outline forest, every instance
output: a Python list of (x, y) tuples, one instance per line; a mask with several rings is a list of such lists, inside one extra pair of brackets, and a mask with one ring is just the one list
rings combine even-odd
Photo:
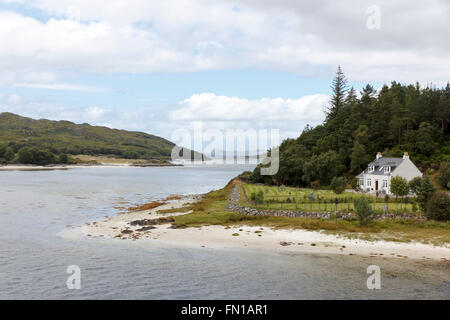
[(382, 152), (384, 157), (401, 157), (404, 152), (408, 152), (412, 161), (423, 172), (431, 175), (439, 170), (441, 165), (447, 165), (450, 160), (449, 122), (450, 118), (450, 83), (441, 89), (431, 85), (423, 87), (419, 83), (406, 85), (394, 81), (389, 85), (385, 85), (379, 90), (368, 84), (358, 93), (354, 88), (349, 86), (345, 75), (339, 66), (332, 84), (332, 95), (327, 108), (325, 121), (316, 127), (306, 126), (298, 138), (284, 140), (279, 147), (280, 165), (278, 173), (273, 176), (260, 175), (261, 164), (251, 173), (244, 174), (244, 178), (249, 182), (304, 187), (329, 186), (334, 177), (344, 177), (349, 181), (358, 174), (374, 159), (377, 152)]

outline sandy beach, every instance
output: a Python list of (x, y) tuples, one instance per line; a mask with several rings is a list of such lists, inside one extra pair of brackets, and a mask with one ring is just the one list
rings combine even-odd
[(194, 228), (172, 229), (170, 223), (158, 224), (153, 225), (147, 230), (138, 225), (130, 225), (130, 222), (145, 219), (153, 219), (188, 214), (189, 212), (176, 212), (168, 214), (158, 214), (157, 210), (180, 208), (197, 200), (196, 195), (171, 201), (154, 209), (125, 213), (112, 217), (108, 217), (104, 220), (85, 224), (82, 228), (83, 234), (89, 237), (96, 237), (122, 239), (124, 241), (158, 241), (183, 246), (224, 249), (231, 248), (246, 248), (266, 250), (281, 252), (350, 255), (357, 255), (367, 257), (376, 257), (406, 259), (450, 261), (450, 246), (436, 246), (428, 244), (385, 241), (368, 241), (327, 234), (316, 231), (278, 229), (274, 230), (267, 227), (243, 226), (226, 227), (217, 225)]
[(110, 163), (104, 162), (106, 163), (90, 164), (84, 164), (62, 165), (49, 165), (45, 166), (35, 165), (8, 165), (0, 166), (0, 171), (40, 171), (45, 170), (43, 171), (58, 170), (65, 170), (77, 168), (81, 168), (102, 167), (106, 168), (117, 167), (154, 167), (177, 166), (181, 166), (181, 164), (139, 164), (126, 162), (120, 163)]

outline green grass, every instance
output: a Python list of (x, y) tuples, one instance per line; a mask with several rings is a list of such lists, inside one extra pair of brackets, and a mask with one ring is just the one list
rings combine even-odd
[[(364, 197), (368, 199), (371, 203), (372, 207), (376, 212), (381, 213), (385, 204), (386, 204), (388, 213), (412, 213), (412, 206), (409, 202), (408, 204), (393, 202), (394, 198), (388, 203), (384, 203), (384, 198), (377, 198), (373, 196), (356, 193), (347, 192), (337, 195), (330, 190), (315, 190), (307, 188), (298, 188), (288, 187), (282, 188), (275, 186), (270, 186), (250, 184), (244, 184), (243, 187), (247, 196), (250, 197), (252, 193), (256, 194), (261, 191), (264, 193), (264, 203), (260, 204), (248, 203), (246, 205), (260, 209), (277, 210), (311, 211), (318, 212), (336, 211), (347, 212), (354, 212), (353, 200), (357, 198)], [(313, 193), (315, 197), (313, 204), (306, 196)], [(338, 198), (339, 202), (336, 206), (334, 202), (335, 198)]]
[(189, 205), (190, 206), (179, 207), (181, 208), (163, 209), (159, 210), (155, 213), (160, 214), (165, 214), (178, 213), (182, 213), (190, 211), (194, 208), (193, 207)]
[[(239, 226), (245, 225), (252, 226), (260, 226), (269, 227), (275, 229), (291, 229), (322, 230), (327, 233), (335, 234), (353, 238), (360, 238), (368, 240), (384, 239), (385, 240), (409, 242), (413, 240), (435, 244), (450, 243), (450, 223), (427, 221), (422, 221), (413, 219), (407, 220), (378, 220), (370, 222), (368, 225), (360, 226), (357, 220), (320, 219), (293, 217), (257, 216), (248, 216), (233, 212), (227, 211), (226, 207), (228, 203), (229, 196), (232, 190), (234, 185), (242, 186), (241, 182), (235, 180), (222, 189), (206, 194), (202, 200), (192, 205), (193, 212), (182, 216), (176, 216), (173, 224), (177, 227), (198, 227), (206, 225)], [(241, 192), (241, 202), (245, 201), (244, 197)]]

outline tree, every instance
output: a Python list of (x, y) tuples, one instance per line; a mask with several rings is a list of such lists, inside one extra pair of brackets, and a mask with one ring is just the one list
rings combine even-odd
[(68, 158), (67, 154), (63, 154), (59, 155), (59, 162), (62, 163), (67, 164), (68, 162)]
[(19, 163), (25, 164), (29, 164), (33, 163), (33, 155), (29, 148), (27, 147), (22, 147), (18, 152), (18, 159)]
[(345, 76), (340, 66), (339, 65), (337, 71), (331, 87), (333, 93), (330, 102), (330, 106), (327, 111), (327, 120), (330, 120), (336, 117), (336, 116), (342, 108), (344, 104), (345, 100), (345, 96), (347, 91), (347, 81)]
[(347, 184), (347, 180), (343, 177), (334, 177), (331, 182), (330, 186), (334, 193), (339, 194), (343, 193)]
[(352, 190), (357, 191), (361, 190), (360, 189), (360, 186), (359, 179), (355, 177), (356, 178), (352, 178), (350, 184), (351, 182), (351, 186)]
[(445, 192), (435, 192), (429, 199), (426, 210), (426, 218), (439, 221), (450, 221), (450, 196)]
[(391, 179), (390, 191), (396, 196), (396, 200), (400, 196), (406, 196), (409, 192), (409, 186), (407, 180), (399, 176), (396, 176)]
[(442, 93), (440, 97), (439, 103), (437, 109), (437, 115), (440, 119), (441, 121), (441, 125), (442, 133), (445, 134), (447, 130), (448, 124), (450, 120), (450, 83), (447, 83), (446, 87)]
[(409, 187), (412, 193), (413, 192), (417, 197), (417, 204), (418, 202), (420, 208), (424, 211), (426, 207), (428, 200), (435, 191), (435, 188), (430, 180), (426, 175), (425, 177), (421, 178), (422, 177), (417, 177), (413, 179), (409, 182)]
[(438, 184), (443, 188), (447, 188), (448, 184), (450, 181), (450, 162), (444, 162), (446, 163), (442, 163), (440, 167), (440, 171), (437, 180)]
[(4, 157), (7, 162), (9, 162), (14, 159), (15, 154), (14, 150), (10, 147), (6, 147), (5, 154), (4, 152)]
[(437, 129), (427, 122), (421, 122), (419, 128), (417, 132), (416, 141), (414, 145), (414, 148), (417, 153), (423, 154), (429, 157), (437, 147), (435, 140)]
[(351, 171), (355, 173), (360, 172), (365, 165), (367, 164), (367, 160), (368, 156), (366, 151), (363, 145), (358, 142), (355, 142), (351, 155)]
[(359, 197), (361, 198), (356, 198), (354, 201), (354, 207), (360, 223), (360, 225), (366, 225), (369, 221), (373, 219), (373, 211), (371, 206), (367, 200), (363, 197)]

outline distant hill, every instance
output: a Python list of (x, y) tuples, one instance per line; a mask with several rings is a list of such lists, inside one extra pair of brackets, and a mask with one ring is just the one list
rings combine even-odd
[[(14, 154), (18, 153), (22, 148), (27, 147), (42, 151), (48, 151), (56, 155), (66, 154), (73, 155), (83, 154), (90, 155), (111, 155), (117, 157), (130, 159), (165, 160), (170, 160), (171, 151), (175, 144), (163, 138), (145, 133), (114, 129), (101, 126), (92, 126), (88, 124), (77, 124), (67, 121), (55, 121), (43, 119), (37, 120), (20, 116), (12, 113), (0, 113), (0, 161), (3, 153), (3, 162), (10, 162), (14, 159), (5, 160), (8, 147), (9, 151), (9, 158)], [(16, 159), (15, 162), (23, 162)]]

